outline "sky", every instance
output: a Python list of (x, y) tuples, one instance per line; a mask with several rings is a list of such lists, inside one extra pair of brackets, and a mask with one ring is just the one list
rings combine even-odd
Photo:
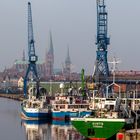
[[(96, 36), (96, 0), (28, 0), (31, 2), (32, 8), (33, 23), (35, 44), (36, 53), (41, 61), (45, 61), (45, 53), (48, 48), (49, 31), (51, 30), (52, 34), (54, 48), (55, 62), (55, 68), (61, 68), (65, 60), (67, 53), (67, 47), (69, 46), (70, 55), (72, 64), (72, 72), (80, 72), (81, 69), (84, 68), (86, 73), (92, 74), (94, 65), (96, 58), (96, 52), (97, 48), (95, 44)], [(114, 57), (118, 58), (121, 62), (118, 66), (118, 70), (136, 70), (140, 71), (140, 66), (139, 62), (140, 58), (140, 15), (140, 0), (105, 0), (107, 12), (108, 12), (108, 35), (110, 38), (110, 44), (108, 47), (108, 62)], [(0, 71), (2, 71), (6, 66), (7, 68), (11, 67), (16, 59), (21, 59), (23, 51), (24, 49), (27, 57), (27, 47), (28, 49), (27, 42), (28, 41), (27, 34), (27, 5), (28, 1), (24, 0), (0, 0)]]

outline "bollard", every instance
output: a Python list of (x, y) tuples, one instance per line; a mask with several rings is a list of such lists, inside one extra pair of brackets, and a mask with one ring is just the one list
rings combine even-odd
[(116, 140), (124, 140), (124, 134), (122, 133), (117, 133), (116, 138)]

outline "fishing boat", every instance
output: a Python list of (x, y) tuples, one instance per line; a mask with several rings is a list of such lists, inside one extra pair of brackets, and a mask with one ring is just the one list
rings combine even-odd
[(56, 94), (54, 100), (51, 100), (50, 104), (52, 105), (52, 119), (55, 120), (70, 120), (71, 117), (82, 117), (86, 115), (90, 115), (92, 112), (91, 105), (90, 107), (89, 99), (86, 93), (85, 86), (84, 73), (84, 69), (82, 69), (81, 75), (81, 79), (82, 83), (80, 88), (79, 86), (79, 89), (75, 88), (72, 86), (72, 82), (70, 82), (70, 87), (64, 93), (64, 87), (65, 87), (64, 83), (62, 83), (60, 84), (60, 88), (61, 92)]
[[(92, 106), (93, 104), (94, 111), (91, 116), (86, 116), (82, 118), (79, 117), (75, 118), (71, 118), (71, 122), (74, 127), (84, 136), (90, 139), (95, 140), (101, 140), (114, 139), (114, 137), (119, 131), (123, 130), (132, 129), (134, 126), (134, 118), (131, 113), (132, 112), (129, 105), (127, 101), (127, 98), (122, 100), (120, 90), (121, 92), (120, 86), (115, 83), (115, 64), (118, 62), (114, 61), (113, 62), (114, 66), (113, 75), (113, 83), (112, 83), (106, 87), (107, 88), (102, 91), (106, 91), (102, 95), (98, 89), (95, 93), (94, 91), (93, 101)], [(114, 91), (112, 90), (114, 86), (118, 87), (119, 91), (118, 93), (114, 93)], [(97, 95), (96, 93), (97, 91)], [(124, 102), (125, 100), (125, 104)]]
[[(114, 99), (112, 98), (104, 99), (102, 103), (102, 107), (98, 108), (100, 109), (95, 109), (94, 113), (92, 115), (81, 118), (77, 117), (78, 118), (71, 118), (72, 125), (84, 136), (93, 140), (96, 139), (101, 140), (105, 140), (110, 138), (114, 136), (118, 132), (123, 129), (129, 129), (133, 128), (134, 120), (134, 118), (132, 118), (128, 108), (126, 108), (123, 106), (121, 106), (121, 102), (119, 98)], [(97, 102), (97, 99), (96, 100)]]
[(64, 83), (61, 83), (60, 86), (61, 92), (56, 94), (54, 100), (51, 100), (50, 103), (52, 106), (52, 119), (55, 120), (70, 120), (71, 117), (82, 117), (86, 115), (90, 115), (92, 111), (91, 109), (90, 111), (90, 106), (88, 98), (85, 97), (87, 96), (84, 96), (75, 88), (71, 86), (64, 92)]
[(92, 111), (91, 109), (90, 111), (90, 105), (88, 100), (84, 100), (82, 96), (77, 95), (76, 91), (71, 91), (72, 89), (69, 91), (71, 92), (65, 93), (61, 93), (56, 95), (54, 100), (51, 100), (50, 103), (52, 106), (52, 119), (55, 120), (70, 120), (71, 117), (82, 117), (86, 115), (90, 115)]
[(39, 91), (39, 97), (35, 96), (38, 94), (36, 94), (37, 92), (36, 87), (32, 86), (33, 87), (30, 87), (28, 91), (28, 95), (27, 99), (23, 100), (23, 102), (21, 104), (21, 115), (22, 119), (31, 120), (49, 119), (51, 119), (51, 113), (50, 111), (51, 107), (49, 106), (49, 102), (47, 102), (46, 91), (44, 88), (40, 88)]
[[(120, 131), (123, 130), (132, 129), (134, 126), (134, 119), (132, 116), (130, 107), (127, 102), (127, 99), (121, 98), (121, 93), (109, 93), (108, 90), (110, 86), (107, 86), (107, 91), (106, 93), (100, 94), (98, 90), (97, 92), (97, 95), (95, 91), (92, 103), (94, 111), (93, 110), (92, 115), (88, 116), (85, 116), (81, 118), (79, 117), (75, 118), (71, 118), (71, 122), (74, 127), (84, 136), (90, 139), (95, 140), (106, 140), (110, 138), (114, 139), (115, 135)], [(115, 82), (111, 85), (117, 85)]]

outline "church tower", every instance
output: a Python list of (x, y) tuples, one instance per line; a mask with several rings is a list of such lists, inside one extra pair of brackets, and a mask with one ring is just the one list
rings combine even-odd
[(46, 55), (46, 77), (50, 79), (52, 78), (53, 74), (54, 60), (54, 53), (53, 46), (52, 35), (50, 31), (49, 45), (49, 49)]
[(67, 52), (67, 56), (65, 60), (65, 68), (64, 72), (65, 74), (65, 78), (68, 80), (70, 80), (71, 66), (71, 61), (69, 52), (69, 48), (68, 46)]

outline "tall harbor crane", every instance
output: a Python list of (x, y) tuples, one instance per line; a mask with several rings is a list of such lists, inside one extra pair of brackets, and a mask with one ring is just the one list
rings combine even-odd
[(97, 36), (96, 41), (97, 49), (96, 54), (97, 52), (96, 61), (94, 74), (95, 78), (97, 76), (102, 76), (103, 78), (107, 78), (109, 75), (109, 70), (107, 58), (107, 48), (110, 43), (110, 39), (111, 38), (107, 37), (107, 31), (108, 19), (108, 15), (106, 11), (106, 7), (104, 1), (105, 0), (96, 0), (97, 8)]
[(34, 41), (33, 30), (32, 17), (31, 4), (32, 3), (28, 2), (28, 58), (29, 56), (28, 61), (28, 66), (24, 79), (24, 95), (26, 98), (27, 87), (27, 83), (28, 77), (30, 72), (32, 72), (32, 75), (35, 80), (37, 84), (37, 94), (39, 94), (39, 83), (38, 85), (39, 79), (36, 66), (36, 61), (37, 63), (38, 58), (35, 53), (35, 48)]

